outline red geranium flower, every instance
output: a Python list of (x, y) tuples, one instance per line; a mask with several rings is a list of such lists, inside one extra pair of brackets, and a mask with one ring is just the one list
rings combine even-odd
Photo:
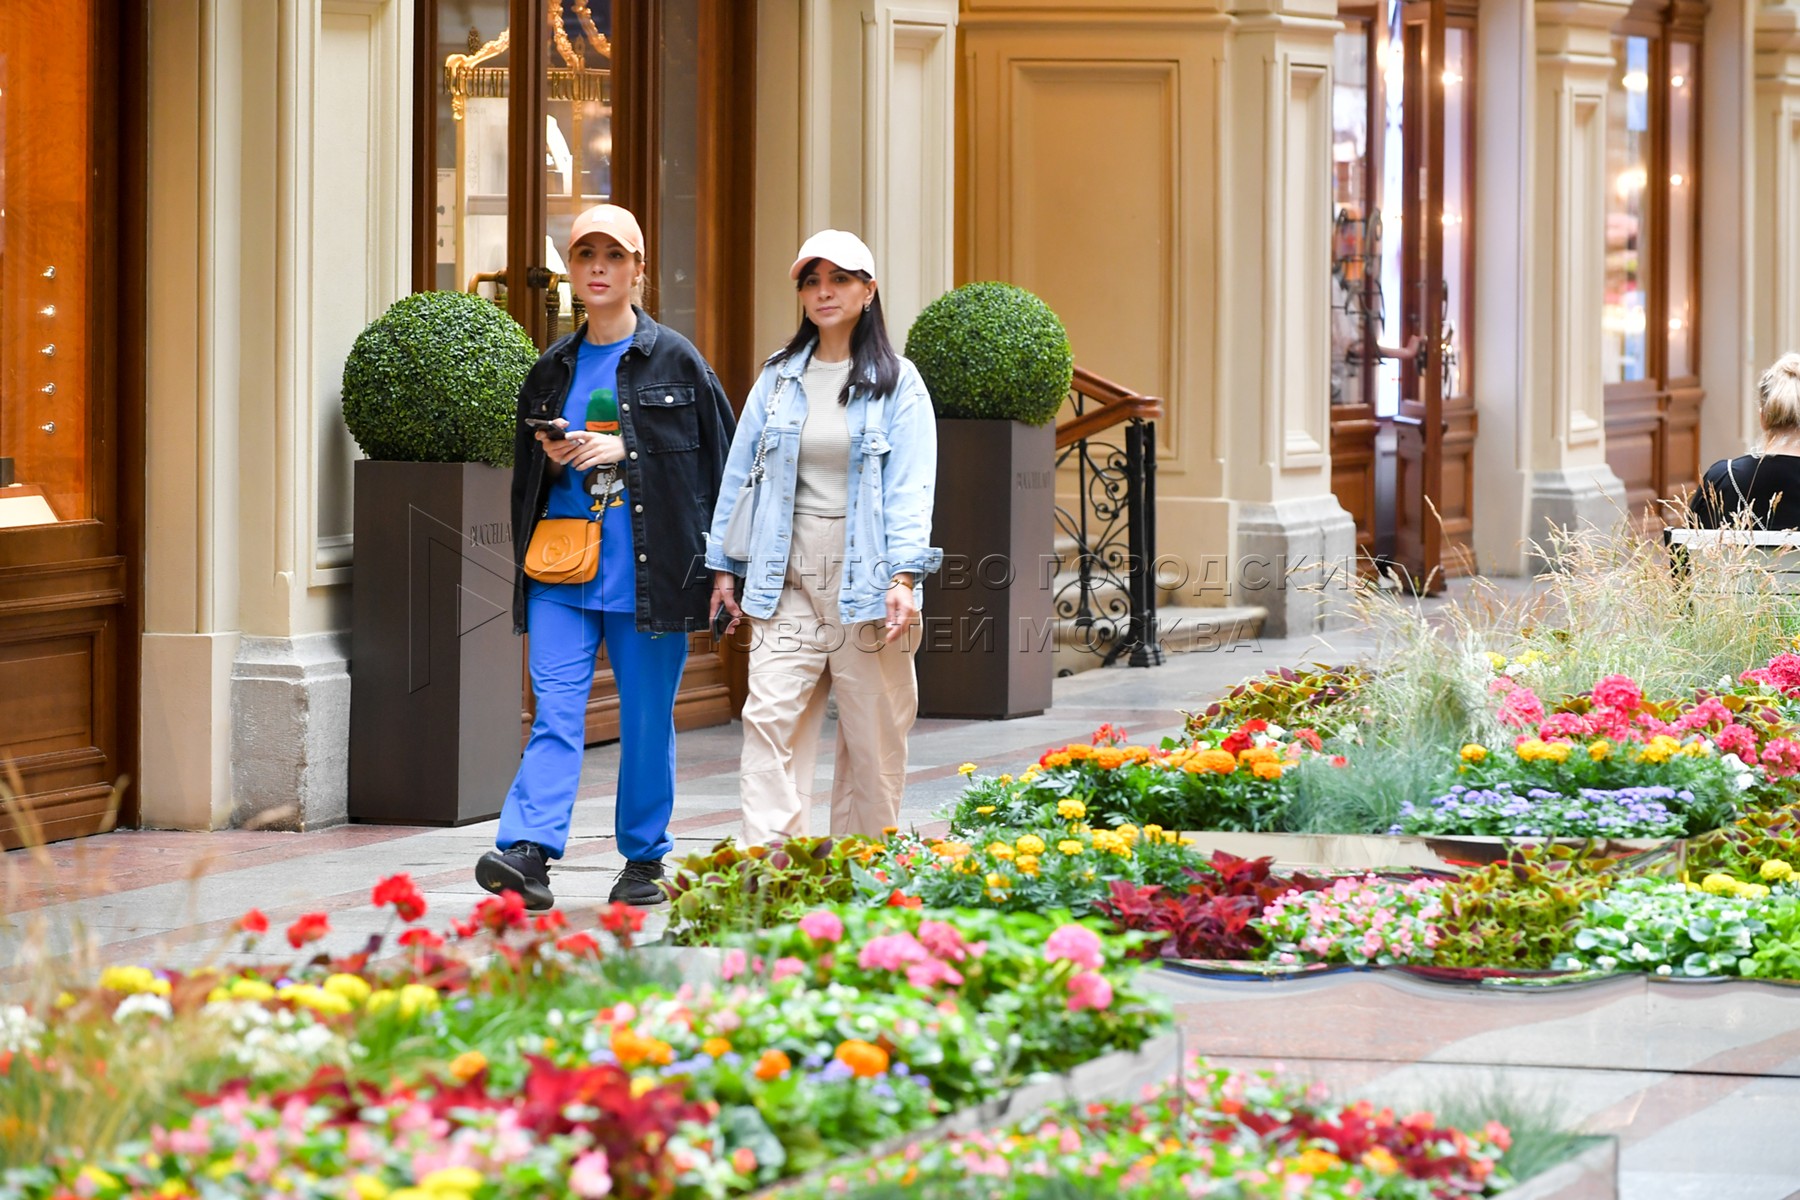
[(269, 928), (269, 920), (260, 909), (252, 908), (240, 917), (235, 924), (234, 928), (247, 934), (258, 936), (265, 934)]
[(310, 913), (302, 916), (289, 926), (286, 932), (287, 939), (292, 947), (297, 950), (324, 937), (330, 930), (329, 919), (325, 913)]
[(616, 936), (635, 934), (642, 930), (645, 919), (645, 912), (620, 902), (614, 902), (608, 908), (601, 911), (600, 920), (602, 928)]
[(572, 954), (598, 956), (600, 952), (599, 942), (590, 934), (585, 932), (577, 932), (559, 939), (556, 944), (557, 948)]
[(908, 896), (899, 889), (894, 889), (886, 902), (886, 906), (901, 908), (918, 908), (922, 906), (922, 897)]
[(516, 892), (507, 890), (497, 897), (486, 898), (477, 904), (473, 915), (476, 925), (497, 932), (525, 926), (528, 922), (522, 897)]
[(419, 920), (426, 913), (427, 903), (408, 874), (400, 873), (381, 880), (372, 891), (372, 904), (378, 908), (391, 904), (402, 921), (409, 923)]
[(534, 929), (540, 933), (550, 933), (567, 927), (568, 922), (564, 913), (559, 910), (552, 910), (538, 916), (533, 923)]
[(400, 945), (422, 949), (435, 949), (441, 947), (446, 943), (444, 937), (424, 927), (413, 927), (402, 932), (397, 940)]

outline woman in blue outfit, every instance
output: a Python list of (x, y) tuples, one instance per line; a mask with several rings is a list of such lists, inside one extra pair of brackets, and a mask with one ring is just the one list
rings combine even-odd
[[(639, 906), (659, 903), (675, 784), (674, 700), (687, 655), (687, 633), (706, 624), (713, 581), (704, 566), (705, 540), (735, 422), (720, 383), (705, 360), (683, 335), (659, 325), (634, 303), (644, 278), (644, 241), (637, 220), (623, 208), (604, 204), (580, 214), (571, 228), (569, 286), (587, 307), (587, 323), (543, 353), (520, 390), (512, 488), (515, 561), (514, 631), (529, 634), (529, 668), (538, 706), (532, 732), (502, 812), (495, 848), (477, 863), (476, 880), (489, 892), (517, 891), (531, 910), (553, 906), (547, 865), (564, 854), (582, 765), (586, 708), (603, 640), (620, 696), (621, 750), (616, 806), (616, 837), (626, 861), (610, 899)], [(599, 529), (597, 563), (581, 582), (543, 582), (544, 545), (531, 550), (545, 518), (561, 522), (542, 531)], [(564, 566), (583, 562), (578, 537), (574, 556), (553, 556)]]

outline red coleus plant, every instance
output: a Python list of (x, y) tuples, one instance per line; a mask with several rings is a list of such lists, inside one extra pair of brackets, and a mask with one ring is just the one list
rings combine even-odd
[(1187, 871), (1192, 882), (1182, 891), (1155, 885), (1138, 886), (1123, 880), (1111, 881), (1110, 894), (1097, 903), (1098, 910), (1126, 929), (1167, 934), (1164, 938), (1141, 947), (1136, 953), (1142, 957), (1205, 959), (1247, 959), (1264, 946), (1264, 937), (1249, 923), (1277, 898), (1290, 890), (1319, 890), (1330, 886), (1331, 880), (1303, 875), (1287, 877), (1272, 874), (1272, 858), (1248, 860), (1216, 850), (1206, 869)]
[[(1477, 1153), (1480, 1145), (1461, 1130), (1440, 1126), (1430, 1112), (1415, 1112), (1399, 1118), (1390, 1108), (1377, 1109), (1366, 1100), (1336, 1110), (1314, 1111), (1303, 1106), (1287, 1114), (1261, 1112), (1240, 1114), (1237, 1121), (1266, 1139), (1295, 1146), (1320, 1142), (1341, 1158), (1354, 1161), (1385, 1151), (1400, 1171), (1412, 1179), (1431, 1182), (1435, 1196), (1481, 1195), (1493, 1164)], [(1510, 1144), (1510, 1131), (1492, 1121), (1481, 1134), (1489, 1144), (1503, 1152)]]

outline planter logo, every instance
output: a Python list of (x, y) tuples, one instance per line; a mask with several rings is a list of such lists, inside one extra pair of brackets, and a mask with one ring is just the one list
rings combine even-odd
[(1015, 481), (1015, 490), (1037, 490), (1052, 487), (1054, 480), (1054, 471), (1022, 471), (1016, 472)]
[(468, 532), (468, 544), (472, 546), (509, 545), (512, 540), (512, 530), (509, 522), (489, 522), (470, 526)]

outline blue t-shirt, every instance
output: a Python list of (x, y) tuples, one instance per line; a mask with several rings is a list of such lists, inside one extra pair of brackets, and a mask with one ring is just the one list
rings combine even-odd
[[(601, 521), (600, 558), (595, 579), (588, 583), (545, 584), (532, 581), (532, 594), (561, 604), (593, 610), (636, 613), (635, 556), (628, 489), (624, 486), (626, 465), (621, 461), (610, 468), (601, 467), (583, 471), (564, 469), (551, 484), (547, 518), (581, 518)], [(600, 389), (611, 389), (617, 398), (617, 365), (632, 339), (597, 345), (583, 340), (579, 346), (575, 370), (562, 413), (570, 431), (589, 427), (589, 406)], [(589, 491), (596, 478), (608, 493), (598, 498)]]

